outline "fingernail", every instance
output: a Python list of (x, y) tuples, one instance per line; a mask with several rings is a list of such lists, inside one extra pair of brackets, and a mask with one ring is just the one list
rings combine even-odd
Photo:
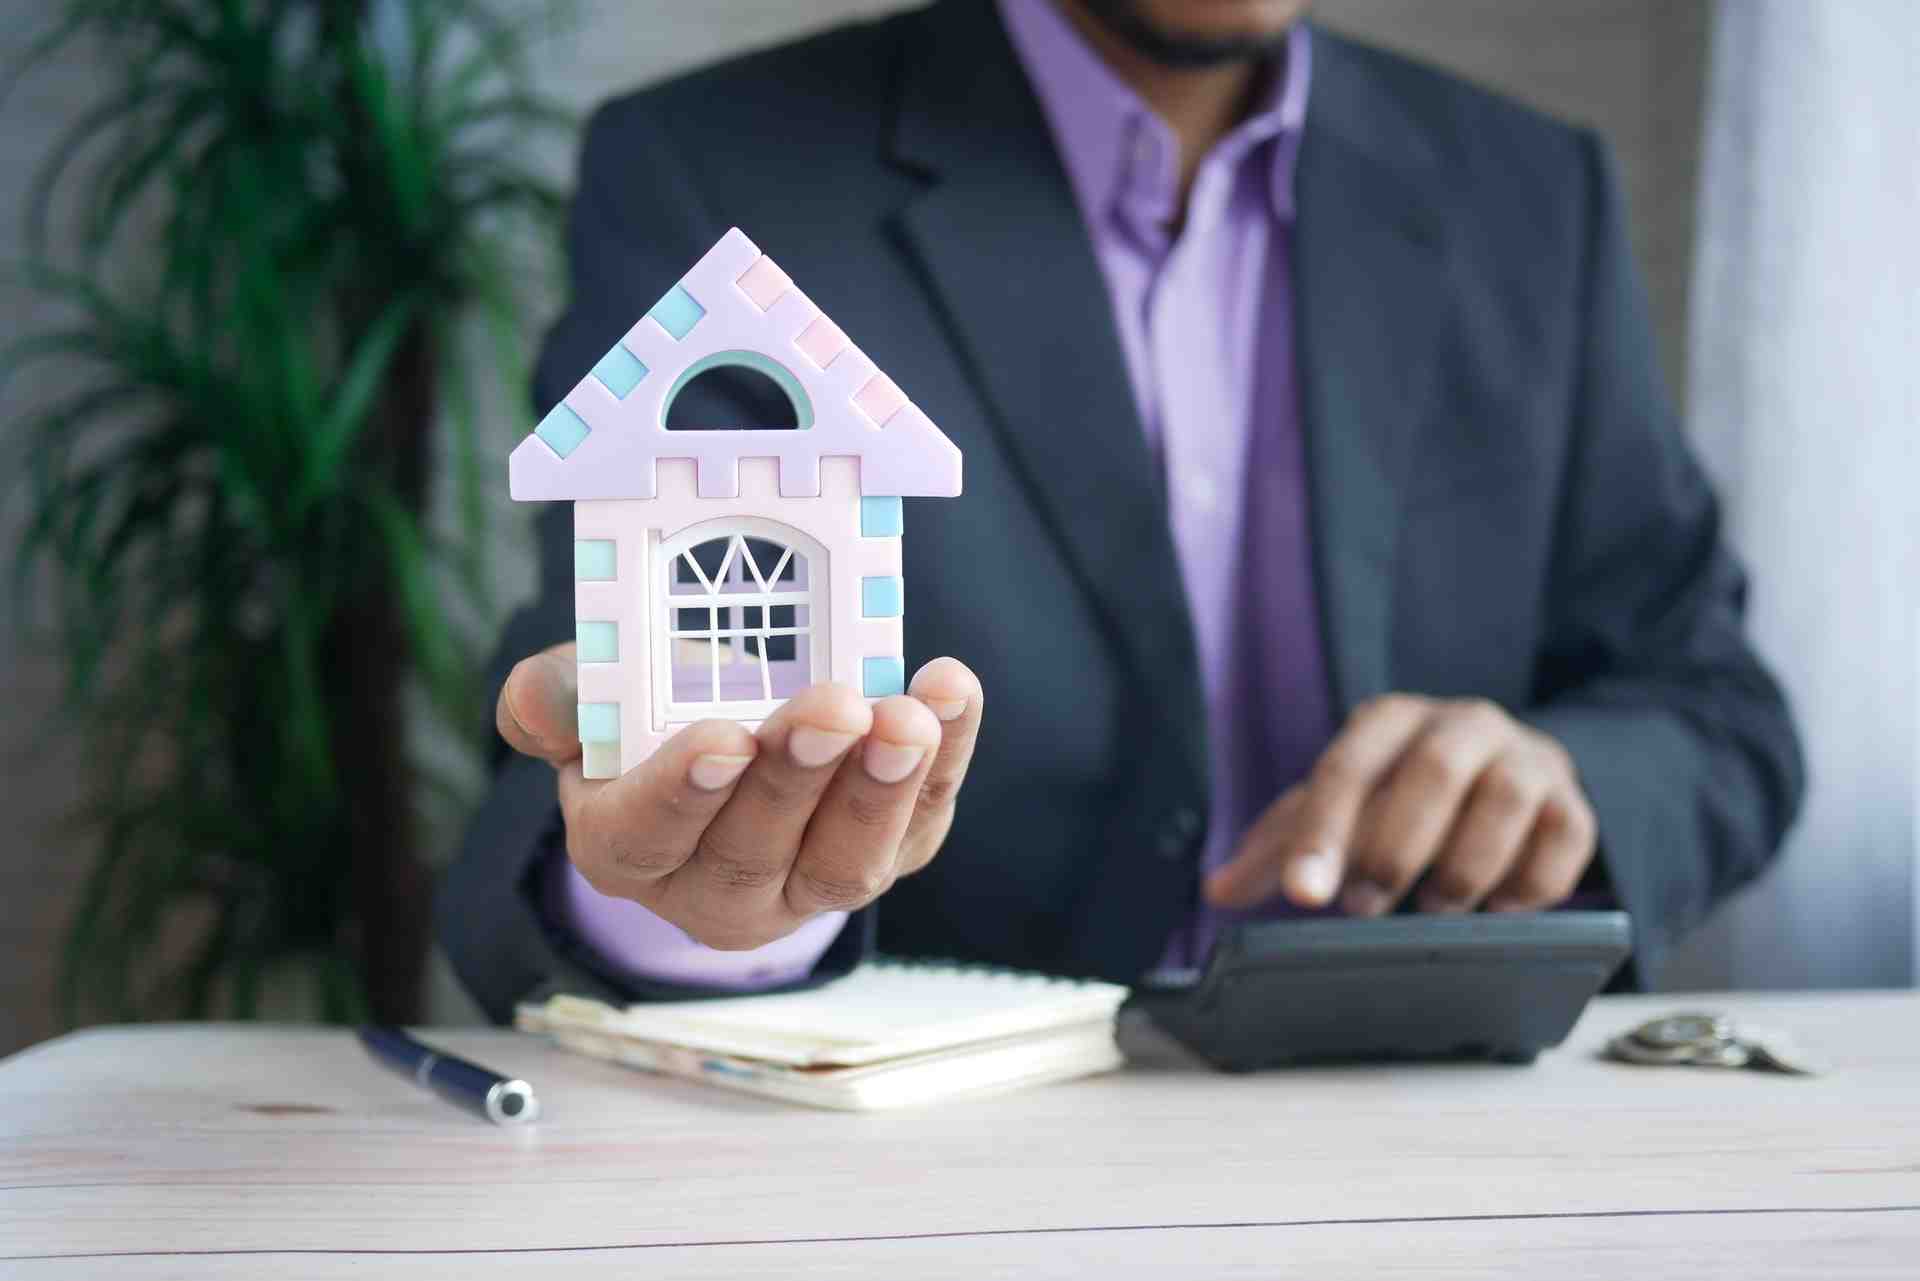
[(1349, 884), (1341, 895), (1341, 908), (1347, 915), (1361, 917), (1376, 917), (1387, 911), (1392, 901), (1390, 894), (1383, 888), (1370, 882), (1360, 881)]
[(753, 757), (749, 755), (706, 754), (696, 757), (689, 768), (688, 777), (694, 787), (707, 791), (721, 790), (734, 782), (751, 762)]
[(900, 782), (915, 770), (925, 754), (925, 747), (892, 743), (877, 739), (869, 739), (863, 752), (863, 762), (866, 772), (877, 781), (888, 784)]
[(1468, 904), (1464, 901), (1435, 894), (1424, 893), (1420, 896), (1419, 904), (1421, 911), (1431, 914), (1460, 914), (1468, 911)]
[(842, 755), (855, 740), (857, 735), (850, 733), (828, 731), (804, 725), (791, 730), (788, 739), (788, 753), (795, 762), (805, 768), (817, 768), (828, 764)]
[(576, 719), (579, 699), (576, 683), (576, 663), (552, 654), (542, 654), (542, 658), (554, 674), (552, 679), (543, 683), (543, 692), (553, 714), (565, 723)]
[(963, 715), (967, 706), (967, 700), (922, 700), (941, 722), (951, 721)]
[(1337, 850), (1322, 849), (1310, 852), (1296, 859), (1289, 870), (1289, 886), (1293, 897), (1315, 906), (1322, 905), (1332, 900), (1339, 888), (1341, 872), (1341, 859)]
[(1503, 913), (1523, 911), (1527, 910), (1527, 905), (1515, 899), (1503, 897), (1497, 897), (1486, 900), (1485, 909), (1490, 912)]

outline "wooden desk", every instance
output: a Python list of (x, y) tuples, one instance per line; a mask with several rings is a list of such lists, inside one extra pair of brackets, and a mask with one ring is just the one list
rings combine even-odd
[[(1584, 1278), (1920, 1276), (1920, 993), (1725, 999), (1615, 998), (1597, 1003), (1567, 1044), (1530, 1069), (1464, 1065), (1307, 1071), (1238, 1078), (1199, 1074), (1150, 1038), (1129, 1035), (1143, 1061), (1109, 1077), (917, 1112), (852, 1116), (806, 1111), (575, 1058), (507, 1032), (448, 1029), (431, 1039), (536, 1084), (547, 1118), (529, 1130), (494, 1130), (373, 1066), (344, 1031), (244, 1026), (109, 1028), (73, 1034), (0, 1062), (0, 1276), (516, 1278), (553, 1272), (598, 1277), (1362, 1276)], [(1836, 1067), (1822, 1079), (1618, 1066), (1593, 1057), (1612, 1031), (1675, 1005), (1709, 1006), (1791, 1029)]]

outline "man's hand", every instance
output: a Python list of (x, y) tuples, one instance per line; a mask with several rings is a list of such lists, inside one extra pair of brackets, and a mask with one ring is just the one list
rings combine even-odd
[(1285, 793), (1255, 822), (1231, 861), (1207, 878), (1205, 896), (1217, 907), (1251, 907), (1280, 893), (1302, 906), (1321, 907), (1337, 896), (1348, 915), (1375, 916), (1389, 911), (1419, 881), (1418, 907), (1428, 912), (1464, 912), (1482, 904), (1494, 911), (1534, 910), (1557, 904), (1572, 892), (1595, 852), (1596, 822), (1568, 754), (1555, 740), (1518, 722), (1492, 703), (1390, 695), (1360, 706), (1305, 780)]
[(936, 659), (918, 671), (907, 694), (869, 703), (843, 684), (816, 685), (786, 702), (753, 734), (731, 721), (709, 720), (683, 728), (639, 766), (613, 781), (584, 779), (578, 737), (574, 646), (567, 643), (520, 662), (505, 681), (497, 707), (498, 730), (512, 747), (556, 766), (570, 860), (596, 891), (636, 901), (706, 945), (723, 950), (751, 949), (783, 937), (816, 913), (862, 907), (932, 859), (946, 837), (981, 722), (983, 694), (975, 674), (953, 658)]

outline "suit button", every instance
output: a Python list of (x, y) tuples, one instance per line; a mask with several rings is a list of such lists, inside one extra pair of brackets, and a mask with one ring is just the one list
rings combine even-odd
[(1202, 828), (1201, 816), (1192, 808), (1182, 807), (1171, 812), (1162, 823), (1157, 834), (1156, 850), (1160, 857), (1169, 860), (1178, 860), (1190, 854), (1195, 840)]

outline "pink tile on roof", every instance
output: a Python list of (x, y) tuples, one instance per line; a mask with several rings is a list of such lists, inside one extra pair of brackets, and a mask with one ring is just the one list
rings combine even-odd
[(854, 396), (854, 404), (875, 423), (883, 425), (906, 403), (907, 398), (894, 382), (884, 374), (876, 372)]
[(763, 255), (737, 281), (739, 286), (757, 306), (764, 311), (793, 287), (793, 283), (784, 271), (775, 264), (771, 258)]
[(851, 343), (846, 336), (826, 315), (821, 315), (799, 334), (794, 344), (817, 368), (824, 369)]

